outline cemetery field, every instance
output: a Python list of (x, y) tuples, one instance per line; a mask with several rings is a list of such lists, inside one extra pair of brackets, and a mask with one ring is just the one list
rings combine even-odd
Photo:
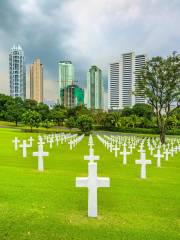
[(99, 177), (110, 177), (110, 188), (98, 188), (98, 218), (87, 218), (87, 205), (88, 193), (87, 188), (76, 188), (75, 183), (76, 177), (86, 177), (88, 173), (88, 162), (84, 160), (84, 155), (88, 155), (89, 151), (88, 144), (88, 137), (84, 137), (82, 141), (71, 152), (67, 143), (61, 144), (58, 147), (54, 144), (51, 150), (48, 145), (44, 145), (44, 150), (49, 153), (49, 157), (44, 157), (44, 172), (38, 172), (37, 167), (37, 157), (32, 157), (32, 152), (37, 151), (37, 144), (33, 144), (32, 148), (27, 150), (28, 158), (22, 158), (22, 149), (15, 151), (12, 142), (15, 136), (22, 140), (31, 136), (36, 140), (39, 134), (31, 133), (23, 133), (19, 130), (5, 129), (0, 129), (0, 240), (24, 240), (28, 239), (37, 240), (93, 240), (97, 239), (108, 240), (175, 240), (180, 239), (180, 152), (173, 157), (169, 157), (168, 161), (162, 159), (161, 168), (156, 168), (156, 159), (150, 156), (149, 151), (147, 151), (147, 159), (152, 159), (152, 165), (147, 165), (147, 179), (144, 180), (140, 179), (140, 166), (135, 164), (135, 160), (139, 159), (139, 154), (135, 148), (133, 154), (127, 156), (127, 165), (122, 164), (122, 156), (114, 157), (114, 153), (110, 153), (103, 145), (96, 136), (93, 135), (95, 155), (101, 156), (97, 166)]

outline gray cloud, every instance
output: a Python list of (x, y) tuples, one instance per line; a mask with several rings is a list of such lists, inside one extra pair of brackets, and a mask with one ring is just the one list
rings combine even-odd
[[(46, 0), (18, 0), (14, 1), (6, 0), (0, 0), (0, 79), (1, 91), (8, 93), (8, 53), (11, 46), (15, 43), (20, 43), (25, 51), (27, 65), (31, 63), (35, 57), (40, 57), (45, 69), (45, 88), (46, 98), (56, 99), (56, 85), (58, 77), (58, 61), (64, 59), (72, 60), (76, 68), (76, 77), (84, 88), (86, 85), (86, 71), (92, 64), (96, 64), (103, 69), (105, 84), (107, 88), (107, 64), (111, 61), (118, 60), (121, 53), (128, 51), (134, 50), (138, 53), (146, 53), (150, 56), (157, 55), (168, 55), (174, 50), (179, 51), (180, 32), (178, 30), (178, 24), (180, 21), (180, 1), (178, 0), (112, 0), (60, 0), (54, 0), (50, 1)], [(51, 85), (51, 91), (48, 90)]]

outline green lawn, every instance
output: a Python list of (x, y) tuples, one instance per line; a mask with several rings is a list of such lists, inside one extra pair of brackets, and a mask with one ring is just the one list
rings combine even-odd
[(161, 169), (156, 168), (156, 161), (148, 155), (148, 159), (153, 159), (153, 164), (147, 167), (147, 174), (148, 178), (145, 180), (139, 180), (140, 172), (140, 166), (134, 165), (134, 160), (139, 159), (138, 153), (128, 156), (128, 166), (122, 166), (122, 157), (116, 160), (113, 154), (106, 150), (96, 137), (94, 137), (95, 147), (95, 154), (101, 155), (98, 164), (98, 176), (110, 177), (111, 184), (111, 188), (100, 188), (98, 191), (98, 207), (99, 217), (96, 219), (91, 219), (87, 217), (87, 188), (75, 188), (75, 177), (87, 176), (87, 161), (83, 160), (84, 155), (88, 153), (88, 139), (86, 136), (82, 142), (78, 144), (76, 149), (70, 151), (67, 144), (61, 145), (57, 148), (55, 145), (52, 150), (45, 146), (45, 150), (49, 151), (50, 156), (45, 158), (45, 171), (41, 173), (37, 171), (37, 158), (32, 156), (32, 151), (37, 150), (37, 144), (29, 151), (27, 159), (22, 158), (21, 150), (15, 152), (12, 144), (12, 140), (16, 135), (21, 139), (26, 139), (30, 136), (37, 137), (37, 134), (27, 134), (23, 133), (18, 130), (4, 129), (0, 129), (0, 240), (20, 240), (24, 239), (41, 240), (80, 240), (93, 240), (97, 239), (108, 240), (175, 240), (180, 239), (180, 221), (179, 217), (180, 211), (180, 153), (167, 162), (163, 160)]

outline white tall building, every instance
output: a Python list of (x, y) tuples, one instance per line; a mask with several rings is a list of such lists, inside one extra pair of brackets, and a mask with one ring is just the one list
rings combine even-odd
[(26, 97), (26, 70), (25, 66), (24, 53), (20, 45), (14, 45), (11, 49), (9, 55), (9, 75), (10, 91), (10, 95), (13, 97), (20, 97), (24, 100)]
[[(138, 76), (142, 68), (145, 64), (146, 60), (147, 60), (146, 55), (142, 54), (143, 55), (138, 55), (136, 56), (135, 65), (135, 80), (136, 86), (137, 88)], [(145, 96), (135, 96), (135, 103), (146, 103), (146, 101), (144, 97)]]
[(120, 76), (120, 63), (118, 62), (113, 62), (115, 63), (110, 63), (109, 67), (108, 78), (108, 109), (115, 109), (113, 110), (119, 109), (120, 90), (120, 80), (119, 82)]
[(138, 79), (138, 75), (141, 69), (144, 65), (146, 60), (146, 56), (144, 55), (140, 55), (136, 56), (134, 52), (123, 54), (122, 54), (119, 62), (112, 63), (111, 62), (109, 66), (108, 83), (108, 109), (116, 110), (121, 109), (125, 107), (132, 107), (134, 104), (139, 103), (144, 103), (145, 99), (141, 96), (135, 96), (133, 93), (135, 90), (137, 83)]

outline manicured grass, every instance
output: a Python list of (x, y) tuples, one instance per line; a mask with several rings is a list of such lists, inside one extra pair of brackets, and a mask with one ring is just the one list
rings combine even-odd
[(153, 165), (147, 167), (147, 172), (148, 178), (145, 180), (139, 180), (140, 172), (140, 166), (134, 165), (134, 160), (139, 158), (139, 154), (135, 151), (133, 155), (128, 156), (128, 166), (122, 166), (122, 158), (115, 159), (113, 154), (106, 150), (96, 137), (94, 137), (95, 149), (95, 154), (100, 155), (100, 160), (98, 163), (98, 176), (110, 177), (111, 183), (111, 188), (100, 188), (98, 191), (98, 207), (99, 217), (96, 219), (91, 219), (87, 217), (87, 188), (75, 188), (75, 177), (87, 176), (87, 161), (83, 160), (84, 155), (88, 153), (87, 137), (84, 138), (82, 142), (78, 144), (76, 149), (70, 151), (66, 143), (58, 147), (54, 146), (51, 151), (47, 144), (44, 150), (49, 151), (50, 156), (45, 158), (45, 170), (42, 174), (37, 171), (37, 158), (32, 156), (32, 151), (37, 150), (36, 143), (30, 151), (28, 148), (28, 156), (26, 160), (22, 158), (21, 150), (14, 151), (12, 143), (12, 139), (17, 136), (21, 139), (27, 139), (29, 135), (37, 138), (38, 134), (23, 133), (17, 130), (5, 129), (0, 129), (0, 240), (24, 240), (28, 239), (37, 240), (80, 240), (92, 240), (96, 239), (109, 240), (176, 240), (180, 238), (179, 230), (180, 196), (180, 153), (167, 162), (163, 160), (161, 169), (156, 168), (156, 161), (148, 155), (148, 159), (153, 159)]

